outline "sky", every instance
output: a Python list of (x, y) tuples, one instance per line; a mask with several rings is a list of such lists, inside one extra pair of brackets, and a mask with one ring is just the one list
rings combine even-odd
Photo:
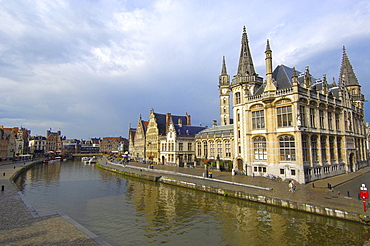
[[(47, 130), (56, 131), (60, 129), (63, 135), (71, 139), (88, 139), (92, 137), (127, 136), (129, 124), (136, 128), (140, 116), (148, 121), (151, 108), (158, 113), (171, 113), (175, 115), (191, 114), (191, 125), (212, 126), (212, 120), (219, 120), (219, 103), (218, 78), (221, 72), (222, 56), (226, 58), (227, 71), (231, 78), (236, 74), (243, 28), (246, 27), (256, 72), (265, 78), (265, 55), (266, 39), (270, 40), (274, 67), (283, 64), (303, 72), (308, 65), (314, 78), (319, 78), (326, 74), (328, 78), (338, 79), (344, 45), (366, 99), (370, 99), (370, 12), (370, 1), (352, 0), (291, 0), (287, 1), (233, 0), (172, 0), (18, 0), (14, 1), (0, 0), (0, 125), (7, 127), (23, 127), (31, 130), (31, 135), (45, 135)], [(365, 102), (366, 119), (370, 122), (370, 104)]]

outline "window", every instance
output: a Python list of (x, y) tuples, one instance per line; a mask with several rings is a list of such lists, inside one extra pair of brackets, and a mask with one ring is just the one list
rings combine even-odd
[(254, 159), (257, 160), (267, 160), (266, 140), (265, 138), (266, 137), (255, 137), (254, 139), (253, 137), (254, 149)]
[(305, 162), (309, 162), (309, 153), (308, 140), (308, 136), (306, 135), (302, 135), (302, 147), (303, 161)]
[(222, 157), (222, 143), (223, 142), (219, 141), (217, 143), (217, 153), (219, 157)]
[(320, 138), (321, 146), (321, 156), (322, 162), (323, 162), (327, 161), (326, 152), (326, 138), (325, 136), (321, 136)]
[(201, 146), (201, 142), (198, 142), (197, 145), (197, 153), (198, 157), (201, 157), (202, 156), (201, 151), (202, 150)]
[(335, 120), (336, 130), (339, 131), (340, 130), (340, 126), (339, 122), (340, 124), (340, 119), (339, 114), (336, 113), (335, 116)]
[(314, 135), (312, 136), (311, 137), (311, 141), (312, 157), (312, 161), (313, 163), (317, 163), (318, 159), (317, 152), (317, 137), (318, 136)]
[(240, 104), (241, 103), (240, 92), (236, 92), (235, 95), (235, 104)]
[(188, 143), (188, 151), (192, 151), (192, 143)]
[(289, 135), (285, 135), (280, 137), (279, 136), (280, 152), (280, 160), (283, 161), (295, 161), (295, 146), (294, 137)]
[(315, 110), (314, 108), (310, 108), (310, 124), (312, 128), (316, 128), (316, 121), (315, 114)]
[(210, 156), (213, 157), (215, 156), (215, 150), (214, 141), (211, 141), (210, 144)]
[(204, 157), (207, 158), (208, 153), (208, 149), (207, 142), (203, 142), (203, 149)]
[(327, 115), (328, 113), (328, 128), (329, 130), (333, 130), (333, 118), (332, 118), (333, 116), (332, 112), (328, 112)]
[(323, 110), (319, 110), (319, 119), (320, 127), (321, 129), (325, 129), (324, 120), (325, 120), (324, 117), (324, 111)]
[(335, 161), (334, 146), (334, 137), (329, 137), (329, 144), (330, 158), (331, 162), (334, 162)]
[(265, 128), (264, 117), (264, 110), (259, 110), (261, 111), (256, 111), (252, 112), (252, 125), (253, 129), (261, 129)]
[(285, 170), (284, 169), (280, 169), (280, 174), (284, 174), (285, 172)]
[(284, 106), (286, 107), (281, 107), (277, 108), (278, 126), (279, 127), (283, 127), (292, 126), (292, 106)]
[(179, 151), (183, 151), (183, 143), (179, 143)]
[(238, 110), (236, 111), (237, 115), (237, 121), (240, 122), (240, 111)]
[(300, 114), (301, 126), (307, 126), (306, 117), (306, 110), (305, 106), (300, 106)]
[(294, 176), (296, 175), (296, 173), (294, 169), (291, 169), (291, 175)]
[(348, 129), (348, 125), (347, 114), (348, 113), (344, 112), (344, 119), (345, 131), (349, 130)]
[(341, 146), (341, 137), (338, 137), (337, 140), (337, 147), (338, 157), (338, 161), (341, 161), (342, 160), (341, 151), (342, 151)]
[(225, 144), (225, 153), (226, 157), (231, 157), (231, 156), (230, 141), (226, 141)]

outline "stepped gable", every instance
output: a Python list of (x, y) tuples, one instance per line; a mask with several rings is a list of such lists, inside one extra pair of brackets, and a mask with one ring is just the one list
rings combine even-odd
[[(180, 118), (182, 122), (185, 126), (187, 122), (187, 118), (186, 116), (182, 116), (172, 115), (169, 113), (166, 114), (154, 113), (156, 120), (159, 132), (160, 135), (164, 135), (167, 133), (167, 129), (170, 121), (172, 117), (172, 121), (174, 122), (178, 122)], [(167, 119), (167, 116), (169, 116), (169, 119)]]

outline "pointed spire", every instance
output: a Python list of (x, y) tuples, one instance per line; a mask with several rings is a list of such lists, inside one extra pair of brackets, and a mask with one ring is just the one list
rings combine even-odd
[(342, 62), (341, 66), (340, 71), (339, 85), (344, 86), (357, 86), (359, 85), (358, 81), (348, 57), (345, 46), (343, 46), (343, 51)]
[(238, 75), (244, 76), (247, 75), (256, 75), (254, 67), (251, 53), (249, 48), (249, 44), (246, 29), (244, 25), (243, 31), (241, 45), (241, 49), (239, 62), (238, 71)]
[(225, 56), (223, 56), (223, 60), (222, 67), (221, 75), (228, 75), (227, 72), (225, 58)]
[(223, 60), (222, 64), (221, 75), (219, 77), (219, 86), (223, 86), (227, 85), (226, 86), (230, 85), (230, 79), (228, 74), (227, 73), (225, 58), (225, 56), (223, 56)]
[(272, 68), (272, 51), (270, 48), (269, 40), (267, 39), (266, 51), (265, 52), (266, 70), (266, 86), (264, 90), (265, 91), (272, 91), (276, 90), (276, 88), (273, 82), (273, 78), (272, 73), (273, 73)]
[(333, 77), (333, 81), (332, 85), (333, 87), (337, 87), (336, 80), (335, 82), (335, 77)]

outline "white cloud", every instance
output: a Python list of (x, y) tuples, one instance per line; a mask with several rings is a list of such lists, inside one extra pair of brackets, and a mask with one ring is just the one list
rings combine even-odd
[[(370, 75), (357, 59), (369, 59), (358, 54), (370, 53), (365, 43), (370, 34), (366, 24), (370, 22), (368, 1), (339, 1), (336, 5), (329, 1), (268, 1), (173, 1), (169, 0), (147, 1), (86, 1), (59, 0), (55, 1), (2, 1), (0, 29), (0, 125), (21, 125), (31, 129), (33, 133), (43, 134), (49, 128), (59, 128), (71, 138), (126, 134), (128, 121), (136, 124), (138, 115), (148, 116), (150, 107), (161, 113), (170, 112), (177, 114), (190, 113), (194, 124), (210, 125), (212, 120), (218, 118), (218, 76), (221, 70), (222, 55), (226, 55), (228, 71), (231, 76), (236, 73), (242, 28), (246, 24), (254, 61), (259, 74), (264, 75), (264, 53), (266, 38), (270, 39), (273, 52), (274, 63), (296, 66), (300, 69), (307, 65), (320, 76), (325, 72), (339, 74), (342, 44), (347, 45), (351, 62), (359, 66), (354, 68), (365, 90), (364, 80)], [(357, 47), (364, 49), (359, 53)]]

